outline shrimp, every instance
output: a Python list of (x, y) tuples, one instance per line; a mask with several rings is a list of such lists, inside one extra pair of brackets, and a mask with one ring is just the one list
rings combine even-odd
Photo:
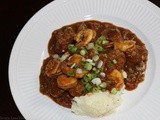
[(82, 30), (75, 36), (75, 40), (78, 42), (77, 46), (78, 48), (82, 47), (86, 45), (93, 39), (96, 37), (96, 31), (95, 31), (91, 29), (84, 29), (86, 30)]
[(60, 61), (55, 59), (51, 59), (51, 61), (50, 59), (46, 66), (45, 70), (45, 74), (49, 77), (50, 77), (55, 74), (59, 71)]
[(114, 48), (117, 49), (121, 50), (121, 51), (125, 52), (129, 49), (134, 47), (136, 42), (132, 40), (128, 40), (124, 41), (119, 41), (114, 43)]
[(120, 89), (124, 83), (124, 79), (122, 74), (121, 73), (121, 72), (116, 69), (114, 69), (107, 77), (110, 79), (115, 81), (116, 83), (115, 89), (116, 87), (119, 91)]
[(82, 82), (80, 81), (79, 81), (76, 86), (75, 86), (70, 89), (69, 88), (69, 93), (73, 96), (81, 96), (84, 92), (84, 86)]
[(83, 57), (81, 55), (75, 54), (69, 59), (68, 64), (68, 65), (79, 64), (81, 63)]
[(65, 75), (60, 75), (57, 79), (57, 83), (59, 88), (66, 89), (72, 88), (73, 87), (77, 85), (77, 79), (73, 77), (68, 77)]
[(75, 72), (75, 77), (78, 78), (83, 78), (88, 72), (82, 69), (78, 68)]
[(87, 72), (82, 70), (80, 71), (82, 72), (77, 72), (77, 70), (67, 66), (68, 65), (62, 65), (61, 68), (63, 73), (67, 75), (68, 72), (74, 73), (75, 76), (73, 77), (78, 78), (83, 78), (84, 76)]

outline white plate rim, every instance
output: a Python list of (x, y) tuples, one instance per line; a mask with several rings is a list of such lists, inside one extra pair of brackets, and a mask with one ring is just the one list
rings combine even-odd
[[(16, 100), (15, 94), (13, 88), (13, 83), (12, 79), (14, 79), (11, 77), (15, 76), (13, 74), (13, 68), (12, 70), (15, 59), (16, 61), (16, 56), (14, 55), (18, 55), (19, 47), (17, 46), (20, 46), (22, 41), (20, 41), (24, 36), (26, 31), (29, 30), (32, 25), (35, 24), (36, 21), (44, 14), (51, 9), (51, 5), (52, 7), (57, 5), (62, 4), (65, 2), (67, 2), (67, 0), (57, 0), (55, 1), (54, 1), (50, 3), (44, 7), (39, 11), (28, 21), (19, 34), (16, 40), (12, 49), (12, 50), (9, 62), (9, 81), (10, 87), (12, 94), (12, 95), (17, 106), (20, 111), (24, 116), (25, 118), (25, 116), (19, 105), (19, 104)], [(142, 0), (139, 4), (143, 5), (144, 6), (149, 8), (156, 16), (160, 18), (160, 9), (156, 6), (150, 2), (148, 1)], [(133, 1), (136, 2), (140, 2), (137, 0)]]

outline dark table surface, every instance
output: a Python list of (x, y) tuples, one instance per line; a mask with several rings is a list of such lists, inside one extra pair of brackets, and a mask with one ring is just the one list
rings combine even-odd
[[(1, 75), (2, 77), (0, 79), (0, 120), (4, 120), (2, 119), (9, 120), (17, 120), (24, 119), (23, 117), (17, 108), (12, 97), (11, 92), (9, 87), (8, 72), (8, 64), (10, 55), (12, 48), (17, 36), (22, 28), (29, 19), (39, 10), (44, 6), (54, 0), (3, 0), (3, 3), (1, 0), (0, 7), (1, 15), (0, 13), (1, 20), (0, 18), (1, 23), (0, 27), (1, 29), (0, 36), (1, 40), (0, 45), (0, 51), (1, 55), (0, 60), (0, 65)], [(153, 3), (160, 7), (160, 0), (149, 0)]]

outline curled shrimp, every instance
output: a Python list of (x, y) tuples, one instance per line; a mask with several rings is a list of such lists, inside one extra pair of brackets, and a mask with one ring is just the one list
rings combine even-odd
[(125, 52), (129, 49), (134, 47), (136, 42), (132, 40), (127, 40), (123, 41), (119, 41), (114, 43), (114, 48), (117, 49), (121, 50), (121, 51)]
[(121, 73), (121, 72), (116, 69), (114, 69), (108, 76), (108, 78), (115, 81), (116, 83), (116, 84), (115, 88), (119, 90), (120, 90), (120, 89), (124, 83), (124, 79)]
[(45, 70), (45, 74), (49, 77), (50, 77), (55, 74), (59, 71), (60, 61), (55, 59), (51, 59), (51, 61), (50, 59), (46, 66)]
[(68, 77), (65, 75), (60, 75), (57, 79), (57, 83), (59, 88), (66, 89), (72, 88), (73, 87), (77, 85), (77, 79), (74, 77)]
[(82, 60), (83, 57), (82, 56), (78, 54), (74, 54), (73, 57), (72, 55), (67, 64), (69, 65), (76, 64), (80, 64)]
[(68, 72), (74, 73), (75, 76), (73, 77), (78, 78), (83, 78), (86, 73), (86, 72), (82, 70), (81, 72), (77, 72), (77, 69), (73, 69), (73, 68), (66, 66), (68, 65), (63, 65), (62, 67), (61, 65), (62, 72), (67, 75)]
[(75, 36), (75, 40), (79, 43), (77, 45), (78, 49), (80, 47), (82, 47), (86, 45), (93, 39), (96, 37), (96, 31), (95, 31), (91, 29), (84, 29), (86, 30), (82, 30)]

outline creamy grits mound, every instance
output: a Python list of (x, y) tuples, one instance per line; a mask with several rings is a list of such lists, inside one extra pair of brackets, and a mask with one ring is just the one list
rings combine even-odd
[(106, 92), (91, 93), (84, 95), (86, 96), (74, 97), (73, 100), (71, 108), (71, 111), (75, 113), (75, 114), (82, 115), (87, 115), (93, 117), (98, 117), (111, 114), (112, 113), (116, 111), (117, 107), (119, 107), (120, 106), (122, 102), (121, 95), (122, 92), (120, 91), (116, 94), (115, 95), (110, 93), (111, 92), (106, 91)]

